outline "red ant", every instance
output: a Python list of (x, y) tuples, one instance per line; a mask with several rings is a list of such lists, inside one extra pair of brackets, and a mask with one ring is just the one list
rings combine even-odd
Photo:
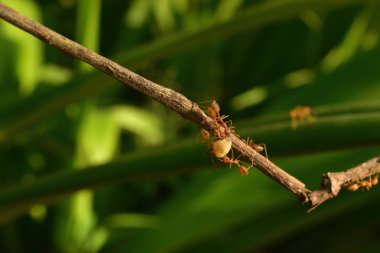
[(244, 140), (242, 140), (246, 143), (253, 149), (259, 153), (262, 153), (264, 151), (266, 158), (268, 159), (267, 151), (266, 146), (265, 144), (257, 144), (253, 142), (253, 140), (248, 137), (246, 141)]
[(240, 160), (236, 159), (232, 159), (227, 156), (224, 156), (223, 159), (223, 163), (231, 165), (237, 165), (239, 169), (240, 174), (243, 175), (248, 175), (249, 173), (249, 169), (252, 167), (248, 167), (248, 168), (240, 164), (243, 163)]
[(288, 112), (291, 119), (291, 127), (292, 129), (296, 129), (299, 125), (299, 124), (304, 122), (305, 120), (309, 122), (311, 122), (315, 121), (315, 117), (311, 114), (311, 108), (308, 106), (296, 106), (295, 108)]
[(234, 159), (227, 156), (230, 151), (232, 146), (232, 142), (229, 137), (233, 130), (233, 126), (228, 127), (227, 123), (223, 120), (229, 116), (220, 116), (220, 107), (214, 99), (210, 106), (207, 110), (207, 114), (213, 119), (214, 126), (216, 127), (216, 131), (218, 140), (214, 141), (210, 138), (210, 134), (207, 130), (203, 129), (201, 131), (201, 135), (203, 139), (209, 143), (209, 147), (212, 151), (212, 154), (225, 164), (233, 165), (237, 165), (239, 169), (241, 175), (247, 175), (249, 169), (242, 165), (238, 159)]

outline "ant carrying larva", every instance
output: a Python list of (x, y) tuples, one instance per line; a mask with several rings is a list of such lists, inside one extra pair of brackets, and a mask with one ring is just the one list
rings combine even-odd
[[(248, 172), (252, 165), (248, 165), (244, 163), (238, 159), (239, 157), (235, 159), (233, 158), (232, 143), (230, 136), (234, 131), (234, 128), (230, 119), (231, 126), (228, 126), (224, 120), (229, 116), (224, 115), (220, 115), (220, 107), (214, 99), (208, 109), (207, 107), (206, 113), (213, 121), (214, 128), (216, 137), (212, 137), (208, 131), (204, 129), (201, 130), (201, 135), (203, 139), (207, 142), (213, 156), (225, 164), (237, 166), (241, 175), (248, 175)], [(255, 150), (258, 152), (266, 151), (266, 148), (261, 145), (255, 144), (248, 139), (247, 144), (251, 146)], [(231, 151), (231, 157), (227, 156)]]

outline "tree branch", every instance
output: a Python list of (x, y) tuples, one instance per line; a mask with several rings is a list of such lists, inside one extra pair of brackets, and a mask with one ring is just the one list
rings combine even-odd
[[(6, 21), (22, 29), (43, 41), (57, 48), (78, 59), (87, 63), (134, 89), (152, 98), (181, 115), (181, 116), (194, 122), (211, 133), (212, 135), (217, 136), (219, 129), (216, 129), (212, 119), (195, 103), (191, 101), (183, 95), (171, 89), (164, 87), (149, 80), (90, 50), (73, 41), (18, 13), (12, 9), (0, 3), (0, 17)], [(293, 193), (300, 201), (310, 204), (312, 210), (313, 209), (329, 198), (335, 197), (341, 188), (354, 181), (360, 179), (364, 176), (368, 177), (368, 173), (351, 173), (347, 172), (333, 173), (327, 173), (324, 179), (325, 183), (323, 184), (321, 189), (313, 192), (307, 189), (303, 183), (283, 170), (251, 148), (248, 144), (240, 139), (236, 135), (231, 134), (232, 147), (252, 162), (252, 164), (268, 176)], [(365, 166), (360, 166), (360, 172), (365, 167), (368, 172), (374, 172), (378, 173), (379, 160), (374, 160)], [(330, 189), (325, 186), (331, 185)], [(372, 168), (378, 169), (369, 169), (368, 165)]]
[(336, 197), (339, 193), (341, 189), (357, 183), (366, 178), (376, 175), (380, 174), (380, 157), (375, 157), (365, 162), (346, 171), (340, 172), (329, 172), (324, 175), (321, 182), (321, 188), (310, 193), (309, 196), (310, 203), (310, 207), (309, 211), (313, 210), (325, 201), (332, 198)]

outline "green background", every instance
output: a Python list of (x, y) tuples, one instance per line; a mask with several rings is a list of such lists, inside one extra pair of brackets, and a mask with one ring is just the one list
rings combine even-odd
[[(241, 177), (236, 168), (229, 168), (213, 158), (201, 139), (199, 127), (152, 100), (8, 24), (0, 20), (0, 252), (60, 252), (64, 253), (127, 252), (376, 252), (380, 247), (379, 187), (373, 187), (370, 191), (342, 192), (336, 199), (330, 200), (311, 213), (289, 192), (252, 167), (249, 176)], [(271, 160), (306, 184), (310, 190), (317, 189), (323, 173), (348, 169), (379, 154), (380, 140), (380, 1), (338, 0), (107, 0), (1, 0), (6, 4), (27, 16), (113, 60), (151, 80), (180, 92), (205, 108), (216, 98), (224, 114), (229, 116), (241, 138), (251, 137), (256, 143), (265, 143)], [(289, 111), (300, 105), (311, 107), (314, 121), (300, 122), (297, 128), (291, 128)]]

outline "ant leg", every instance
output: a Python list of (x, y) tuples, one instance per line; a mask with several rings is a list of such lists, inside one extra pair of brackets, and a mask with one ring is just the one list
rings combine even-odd
[(267, 152), (266, 144), (264, 143), (262, 144), (261, 144), (264, 148), (265, 155), (267, 159), (268, 160), (269, 160)]
[(267, 166), (269, 166), (269, 160), (267, 152), (266, 144), (262, 143), (264, 144), (259, 144), (263, 146), (261, 147), (264, 147), (264, 150), (267, 161)]
[(210, 134), (207, 130), (203, 129), (202, 128), (200, 134), (203, 140), (203, 141), (208, 142), (210, 141)]

